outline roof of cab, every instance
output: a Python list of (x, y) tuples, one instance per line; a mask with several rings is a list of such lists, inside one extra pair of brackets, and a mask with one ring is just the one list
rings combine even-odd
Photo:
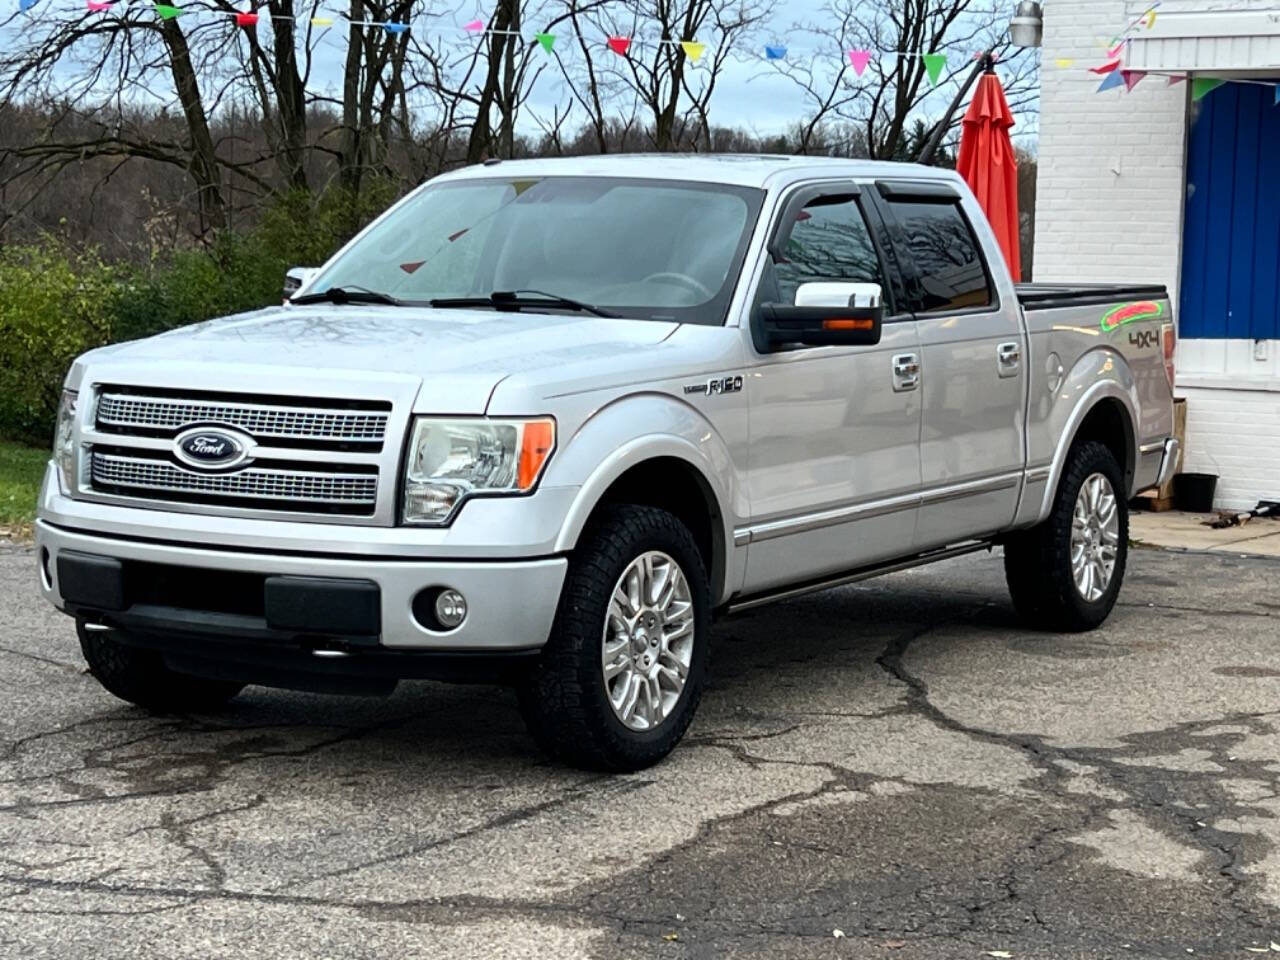
[(459, 169), (438, 177), (437, 181), (446, 180), (519, 176), (543, 177), (556, 176), (587, 176), (677, 180), (769, 188), (806, 180), (832, 177), (954, 180), (958, 177), (953, 171), (913, 164), (823, 157), (758, 154), (616, 154), (610, 155), (491, 161)]

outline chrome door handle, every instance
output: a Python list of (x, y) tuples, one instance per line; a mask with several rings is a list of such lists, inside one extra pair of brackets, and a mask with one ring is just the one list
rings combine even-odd
[(999, 345), (997, 349), (998, 367), (999, 376), (1003, 378), (1015, 376), (1020, 366), (1021, 354), (1021, 345), (1016, 342), (1007, 342)]
[(902, 354), (892, 357), (893, 379), (893, 388), (895, 392), (905, 392), (917, 389), (920, 381), (920, 362), (917, 354)]

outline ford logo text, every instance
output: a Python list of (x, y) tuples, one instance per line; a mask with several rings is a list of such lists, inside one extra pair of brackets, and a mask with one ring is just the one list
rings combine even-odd
[(247, 458), (249, 450), (249, 441), (217, 429), (195, 429), (180, 434), (175, 441), (175, 452), (179, 460), (191, 466), (207, 468), (224, 468), (239, 464)]

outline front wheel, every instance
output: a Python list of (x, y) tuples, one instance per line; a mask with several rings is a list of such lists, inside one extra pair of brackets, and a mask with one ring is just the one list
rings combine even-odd
[(1110, 449), (1097, 442), (1085, 442), (1072, 449), (1048, 519), (1036, 527), (1009, 537), (1004, 548), (1006, 578), (1016, 610), (1034, 627), (1061, 632), (1076, 632), (1094, 629), (1105, 621), (1114, 606), (1123, 581), (1127, 563), (1129, 520), (1121, 469)]
[(587, 769), (623, 772), (642, 769), (664, 758), (685, 734), (700, 700), (707, 667), (710, 618), (710, 587), (701, 555), (688, 529), (674, 515), (652, 507), (625, 505), (611, 508), (590, 526), (573, 554), (552, 633), (531, 676), (519, 689), (520, 705), (531, 735), (546, 752), (569, 764)]
[(204, 678), (176, 672), (167, 667), (160, 653), (117, 640), (116, 631), (89, 630), (83, 621), (76, 622), (82, 652), (92, 674), (107, 691), (122, 700), (158, 713), (201, 713), (216, 710), (243, 690), (243, 684)]

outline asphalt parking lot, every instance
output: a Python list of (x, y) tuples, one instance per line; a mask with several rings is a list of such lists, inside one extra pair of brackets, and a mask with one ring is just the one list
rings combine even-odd
[(60, 958), (577, 957), (1091, 957), (1253, 956), (1280, 950), (1280, 561), (1137, 550), (1119, 609), (1103, 631), (1074, 637), (1028, 633), (1014, 622), (997, 557), (981, 555), (776, 606), (721, 623), (714, 632), (714, 681), (688, 739), (668, 762), (638, 775), (611, 778), (558, 768), (536, 754), (504, 690), (405, 684), (388, 700), (329, 698), (250, 688), (220, 716), (153, 717), (113, 700), (84, 672), (70, 623), (38, 600), (30, 550), (0, 547), (0, 956)]

